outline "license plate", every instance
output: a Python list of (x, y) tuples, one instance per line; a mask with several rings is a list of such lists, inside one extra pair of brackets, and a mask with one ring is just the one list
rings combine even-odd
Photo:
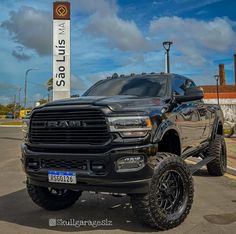
[(49, 171), (48, 174), (48, 180), (49, 182), (58, 183), (77, 184), (76, 183), (76, 173), (74, 172), (69, 172), (53, 171)]

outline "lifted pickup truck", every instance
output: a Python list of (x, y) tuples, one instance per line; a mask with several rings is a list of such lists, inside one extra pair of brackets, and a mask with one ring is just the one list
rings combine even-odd
[[(66, 208), (75, 203), (83, 191), (91, 191), (127, 194), (131, 197), (132, 206), (137, 217), (142, 223), (161, 230), (172, 228), (183, 222), (190, 210), (193, 200), (193, 188), (192, 173), (206, 165), (210, 175), (221, 176), (226, 172), (226, 148), (223, 133), (223, 116), (219, 106), (203, 104), (203, 91), (191, 80), (182, 76), (173, 74), (152, 73), (138, 75), (120, 76), (116, 74), (98, 82), (94, 85), (79, 98), (55, 101), (34, 109), (29, 117), (25, 122), (24, 133), (24, 142), (22, 146), (22, 162), (27, 178), (27, 187), (29, 195), (36, 204), (48, 210), (57, 210)], [(191, 167), (187, 166), (183, 160), (191, 156), (203, 159), (199, 163)]]

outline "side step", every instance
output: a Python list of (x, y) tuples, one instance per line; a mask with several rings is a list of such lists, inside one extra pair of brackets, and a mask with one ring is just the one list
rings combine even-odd
[(191, 166), (190, 167), (191, 174), (193, 174), (204, 166), (216, 158), (214, 157), (208, 157), (204, 159), (203, 159), (197, 163), (195, 165)]

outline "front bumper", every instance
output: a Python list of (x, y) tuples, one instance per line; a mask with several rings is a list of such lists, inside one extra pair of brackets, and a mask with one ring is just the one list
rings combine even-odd
[[(155, 146), (151, 144), (140, 146), (133, 146), (116, 148), (108, 151), (106, 153), (94, 154), (68, 153), (38, 152), (31, 150), (26, 144), (22, 144), (22, 162), (24, 170), (26, 173), (29, 183), (39, 186), (46, 187), (62, 188), (75, 190), (88, 191), (93, 191), (130, 194), (135, 193), (145, 193), (149, 191), (149, 187), (155, 165), (153, 158), (154, 153), (153, 153)], [(145, 160), (145, 165), (141, 170), (130, 172), (116, 172), (115, 167), (115, 163), (118, 158), (126, 156), (138, 156), (140, 155), (144, 156)], [(70, 184), (48, 183), (48, 172), (53, 170), (58, 171), (71, 171), (76, 172), (77, 184)], [(94, 170), (92, 165), (102, 165), (102, 170)], [(75, 167), (79, 164), (79, 169)], [(30, 166), (35, 164), (35, 167)]]

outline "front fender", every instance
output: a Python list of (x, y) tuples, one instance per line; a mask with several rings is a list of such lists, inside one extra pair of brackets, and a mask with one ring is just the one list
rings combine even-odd
[[(222, 120), (218, 115), (215, 119), (213, 126), (212, 133), (211, 134), (211, 138), (212, 140), (215, 139), (216, 135), (217, 135), (217, 131), (220, 124), (221, 122), (223, 128), (223, 121)], [(224, 136), (224, 131), (223, 134)]]
[(173, 122), (168, 119), (167, 119), (158, 126), (153, 137), (153, 143), (157, 143), (157, 142), (161, 141), (166, 132), (170, 130), (173, 130), (178, 134), (180, 141), (181, 144), (181, 139), (180, 134), (181, 134), (179, 129)]

